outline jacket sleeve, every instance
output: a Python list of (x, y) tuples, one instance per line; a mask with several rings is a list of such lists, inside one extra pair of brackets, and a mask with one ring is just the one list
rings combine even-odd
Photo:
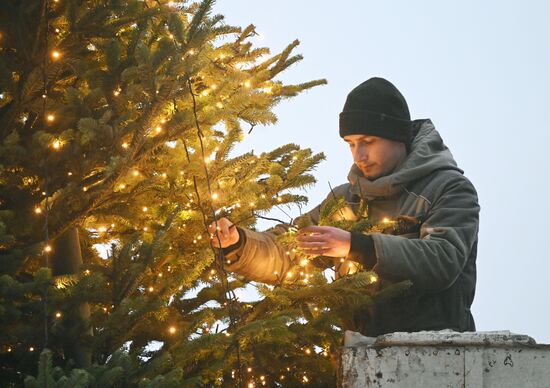
[(472, 184), (461, 174), (459, 179), (452, 179), (444, 188), (431, 207), (421, 227), (419, 238), (411, 239), (400, 236), (381, 234), (372, 234), (377, 258), (377, 263), (375, 270), (383, 277), (395, 280), (411, 280), (417, 288), (435, 292), (446, 289), (454, 283), (461, 273), (477, 240), (479, 221), (479, 205), (476, 191)]
[(236, 250), (225, 255), (225, 267), (228, 271), (235, 272), (252, 280), (272, 284), (278, 283), (281, 278), (285, 276), (291, 265), (293, 257), (293, 252), (287, 250), (280, 244), (276, 240), (276, 234), (268, 232), (257, 232), (246, 229), (242, 229), (246, 237), (246, 242)]
[[(287, 229), (279, 225), (264, 232), (258, 232), (247, 229), (243, 229), (239, 230), (245, 234), (244, 244), (240, 244), (237, 248), (225, 254), (225, 262), (224, 266), (228, 271), (237, 273), (252, 280), (270, 284), (276, 284), (281, 281), (291, 267), (295, 256), (294, 252), (276, 241), (277, 235), (285, 232)], [(320, 205), (319, 205), (306, 214), (310, 217), (314, 224), (318, 223)]]

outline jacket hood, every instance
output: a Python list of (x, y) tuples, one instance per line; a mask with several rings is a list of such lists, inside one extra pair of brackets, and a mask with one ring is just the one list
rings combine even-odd
[(432, 122), (428, 118), (423, 120), (415, 120), (412, 127), (419, 131), (414, 138), (411, 146), (411, 150), (406, 159), (389, 175), (383, 176), (375, 180), (371, 181), (364, 177), (361, 171), (355, 164), (352, 166), (348, 175), (348, 180), (352, 186), (351, 191), (355, 194), (371, 199), (377, 197), (387, 197), (395, 195), (399, 193), (411, 182), (422, 178), (437, 170), (448, 169), (464, 172), (459, 168), (450, 151), (443, 141)]

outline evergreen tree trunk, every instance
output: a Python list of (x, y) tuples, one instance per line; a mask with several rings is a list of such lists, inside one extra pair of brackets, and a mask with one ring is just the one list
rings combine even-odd
[[(90, 316), (90, 307), (88, 303), (82, 303), (76, 308), (65, 312), (63, 324), (66, 334), (63, 345), (66, 358), (68, 359), (72, 358), (78, 367), (83, 368), (87, 367), (91, 365), (91, 347), (83, 340), (81, 328), (87, 326)], [(68, 230), (59, 237), (54, 243), (52, 261), (52, 273), (54, 276), (65, 275), (70, 275), (79, 273), (83, 261), (81, 251), (77, 227), (73, 227)], [(93, 335), (91, 328), (85, 330), (84, 336)]]

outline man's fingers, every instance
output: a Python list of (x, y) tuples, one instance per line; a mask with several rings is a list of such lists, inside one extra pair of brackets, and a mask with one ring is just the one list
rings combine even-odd
[(296, 237), (296, 241), (301, 242), (321, 242), (326, 240), (326, 236), (317, 234), (315, 235), (299, 235)]
[(324, 242), (302, 242), (304, 243), (299, 243), (298, 246), (303, 249), (311, 249), (328, 248), (326, 243)]
[(327, 232), (328, 230), (328, 228), (323, 226), (309, 226), (307, 227), (301, 228), (298, 233), (300, 235), (304, 234), (317, 233), (322, 234)]

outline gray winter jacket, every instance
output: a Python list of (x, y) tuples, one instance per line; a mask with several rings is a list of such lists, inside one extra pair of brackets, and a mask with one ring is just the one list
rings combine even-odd
[[(475, 325), (470, 309), (474, 296), (476, 280), (476, 262), (479, 216), (479, 205), (476, 191), (471, 182), (465, 177), (430, 120), (418, 120), (413, 123), (416, 133), (408, 157), (392, 174), (369, 182), (355, 165), (348, 174), (348, 183), (335, 188), (336, 194), (345, 196), (350, 208), (346, 213), (350, 218), (362, 195), (368, 201), (370, 218), (376, 220), (401, 216), (411, 216), (420, 220), (420, 229), (413, 234), (402, 235), (372, 234), (376, 257), (375, 271), (386, 281), (412, 280), (414, 286), (406, 295), (378, 305), (365, 317), (369, 324), (364, 326), (364, 334), (373, 336), (396, 331), (438, 330), (448, 328), (460, 331), (474, 331)], [(275, 283), (279, 274), (284, 274), (290, 267), (292, 253), (276, 242), (274, 233), (242, 230), (245, 235), (245, 243), (225, 257), (232, 262), (226, 268), (260, 282)], [(321, 204), (308, 213), (315, 223), (318, 219)]]

